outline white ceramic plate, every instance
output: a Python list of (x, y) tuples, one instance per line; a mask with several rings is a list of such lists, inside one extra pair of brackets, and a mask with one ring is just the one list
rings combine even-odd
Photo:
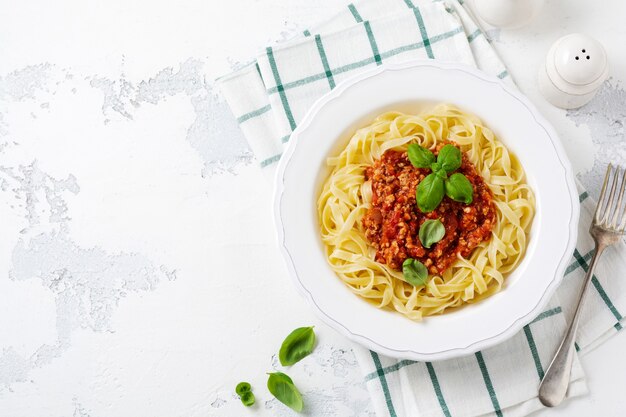
[[(357, 343), (386, 355), (417, 360), (440, 360), (469, 354), (496, 344), (512, 336), (539, 314), (559, 284), (576, 242), (579, 205), (572, 169), (555, 131), (524, 96), (498, 79), (468, 67), (431, 61), (416, 61), (408, 63), (382, 66), (365, 72), (342, 84), (317, 101), (292, 135), (289, 145), (278, 166), (275, 200), (275, 222), (280, 247), (293, 281), (320, 319)], [(351, 292), (328, 266), (322, 247), (316, 211), (316, 202), (323, 182), (329, 172), (325, 164), (326, 158), (339, 152), (356, 129), (367, 124), (378, 114), (392, 109), (416, 113), (438, 102), (450, 103), (478, 116), (521, 161), (536, 196), (536, 212), (524, 261), (507, 278), (502, 291), (477, 304), (465, 306), (453, 312), (427, 318), (422, 322), (412, 322), (396, 312), (378, 309)]]

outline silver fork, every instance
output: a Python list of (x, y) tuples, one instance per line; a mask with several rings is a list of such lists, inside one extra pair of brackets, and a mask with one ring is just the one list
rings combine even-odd
[(626, 224), (626, 206), (623, 201), (626, 184), (626, 170), (622, 170), (618, 167), (614, 168), (609, 164), (590, 230), (595, 243), (595, 252), (588, 268), (575, 312), (572, 320), (562, 341), (539, 386), (539, 399), (545, 406), (552, 407), (559, 405), (566, 395), (575, 351), (574, 344), (583, 303), (597, 262), (605, 249), (619, 241), (625, 230)]

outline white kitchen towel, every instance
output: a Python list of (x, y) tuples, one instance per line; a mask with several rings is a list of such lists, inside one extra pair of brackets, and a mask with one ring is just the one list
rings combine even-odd
[[(478, 68), (511, 83), (508, 73), (482, 31), (476, 25), (460, 0), (433, 1), (427, 0), (363, 0), (352, 5), (326, 23), (304, 33), (296, 39), (265, 49), (252, 64), (219, 80), (221, 89), (263, 169), (271, 175), (292, 132), (313, 102), (346, 78), (364, 69), (390, 62), (419, 58), (461, 62)], [(583, 205), (580, 236), (576, 251), (558, 293), (542, 313), (520, 333), (505, 343), (461, 359), (429, 363), (390, 359), (355, 345), (354, 349), (365, 376), (377, 416), (523, 416), (541, 407), (537, 397), (537, 386), (557, 347), (592, 252), (592, 243), (587, 234), (591, 202), (587, 193), (581, 191), (580, 198)], [(625, 269), (625, 252), (622, 246), (608, 251), (595, 279), (581, 324), (577, 348), (588, 351), (621, 329), (621, 311), (626, 311), (626, 301), (619, 279), (607, 280)], [(576, 358), (568, 397), (586, 393), (584, 374)]]
[(464, 7), (458, 1), (402, 0), (365, 0), (352, 4), (329, 21), (313, 29), (304, 31), (301, 36), (279, 45), (267, 47), (249, 66), (218, 80), (221, 90), (233, 112), (257, 159), (269, 177), (273, 176), (274, 169), (292, 132), (313, 103), (337, 84), (362, 70), (386, 63), (422, 58), (459, 62), (474, 66), (510, 82), (508, 73), (483, 33), (473, 21)]

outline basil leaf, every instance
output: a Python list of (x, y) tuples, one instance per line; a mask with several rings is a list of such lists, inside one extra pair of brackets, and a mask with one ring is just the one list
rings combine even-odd
[(422, 244), (426, 248), (430, 248), (433, 244), (438, 242), (444, 237), (445, 233), (445, 228), (442, 222), (437, 219), (432, 220), (427, 220), (420, 226), (419, 233), (419, 238)]
[(300, 393), (289, 376), (280, 372), (273, 373), (270, 373), (267, 383), (268, 389), (273, 396), (281, 402), (297, 412), (302, 411), (304, 404)]
[(412, 165), (418, 168), (428, 168), (436, 159), (433, 153), (429, 150), (417, 144), (410, 144), (407, 151), (409, 159)]
[(428, 278), (428, 271), (426, 267), (419, 261), (412, 258), (407, 258), (403, 263), (402, 267), (404, 279), (409, 283), (415, 286), (419, 286), (425, 284)]
[(240, 395), (240, 399), (244, 406), (248, 407), (252, 406), (255, 402), (255, 398), (254, 394), (250, 391), (248, 391), (241, 394)]
[(447, 178), (447, 174), (445, 170), (443, 169), (437, 170), (439, 171), (434, 172), (436, 176), (443, 180), (446, 180)]
[(446, 172), (449, 173), (457, 169), (461, 166), (461, 151), (456, 147), (450, 144), (446, 144), (448, 145), (443, 146), (439, 152), (437, 159), (437, 161)]
[(439, 177), (435, 174), (431, 173), (422, 180), (417, 187), (416, 194), (416, 198), (418, 206), (422, 212), (426, 213), (434, 210), (439, 205), (443, 198), (444, 194), (444, 180)]
[(433, 173), (436, 173), (440, 171), (441, 169), (441, 165), (439, 163), (435, 162), (430, 165), (430, 168)]
[(251, 385), (247, 382), (241, 382), (236, 386), (235, 391), (240, 396), (246, 392), (250, 392), (251, 390)]
[(466, 204), (470, 204), (473, 200), (473, 187), (469, 180), (463, 174), (459, 173), (455, 173), (448, 178), (445, 182), (445, 192), (448, 197), (455, 201), (462, 202)]
[(313, 331), (313, 326), (297, 328), (286, 337), (281, 346), (279, 352), (279, 357), (280, 363), (284, 366), (293, 365), (312, 352), (315, 342), (315, 334)]

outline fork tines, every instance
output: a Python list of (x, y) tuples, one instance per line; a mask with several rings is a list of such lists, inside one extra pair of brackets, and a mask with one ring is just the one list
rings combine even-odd
[(626, 183), (626, 170), (619, 167), (614, 167), (609, 163), (594, 217), (594, 224), (609, 230), (619, 233), (623, 233), (626, 226), (626, 207), (623, 200)]

